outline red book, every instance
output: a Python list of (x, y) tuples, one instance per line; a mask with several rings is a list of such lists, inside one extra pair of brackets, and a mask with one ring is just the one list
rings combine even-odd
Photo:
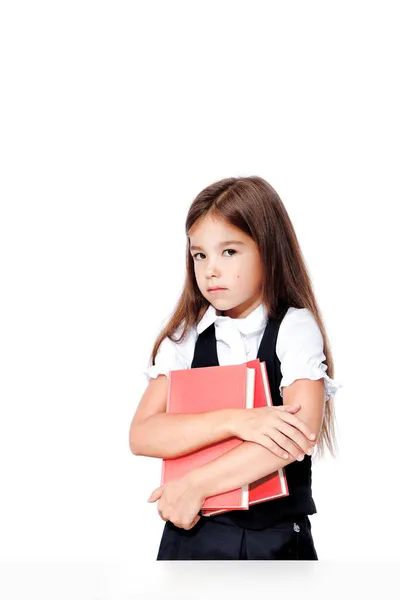
[[(249, 367), (245, 364), (196, 368), (170, 371), (166, 413), (182, 414), (206, 412), (223, 409), (234, 408), (242, 409), (253, 408), (255, 379), (255, 369)], [(181, 477), (190, 471), (204, 465), (243, 443), (243, 441), (235, 436), (227, 439), (214, 443), (182, 456), (162, 460), (162, 470), (161, 485), (172, 479)], [(204, 499), (203, 508), (214, 509), (222, 506), (237, 509), (248, 508), (248, 485)]]
[[(284, 469), (279, 470), (250, 484), (249, 487), (249, 506), (289, 495), (286, 477)], [(258, 359), (246, 362), (247, 366), (255, 369), (254, 408), (273, 405), (265, 362), (260, 363)], [(233, 510), (228, 507), (220, 505), (220, 509), (216, 510), (201, 510), (202, 516), (210, 516), (215, 514), (219, 514)]]

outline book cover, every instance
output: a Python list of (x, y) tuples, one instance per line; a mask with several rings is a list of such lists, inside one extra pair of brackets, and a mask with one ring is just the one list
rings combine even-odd
[[(180, 414), (196, 413), (231, 408), (252, 408), (254, 400), (255, 370), (245, 364), (194, 368), (170, 371), (166, 412)], [(181, 456), (169, 459), (163, 459), (161, 485), (172, 479), (181, 477), (191, 470), (202, 466), (243, 443), (242, 439), (235, 437), (225, 439)], [(208, 509), (224, 506), (234, 509), (248, 508), (248, 499), (249, 485), (207, 498), (201, 508)]]
[[(249, 485), (249, 508), (251, 505), (287, 496), (289, 493), (284, 468), (283, 468), (254, 482)], [(265, 362), (260, 363), (259, 359), (246, 362), (247, 366), (255, 369), (254, 408), (273, 405)], [(205, 508), (201, 512), (203, 516), (211, 516), (232, 510), (230, 507), (221, 505), (209, 510)]]

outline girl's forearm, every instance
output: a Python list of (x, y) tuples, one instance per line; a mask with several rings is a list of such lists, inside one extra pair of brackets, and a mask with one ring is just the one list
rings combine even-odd
[(235, 489), (251, 483), (282, 468), (295, 461), (293, 457), (286, 459), (280, 458), (264, 447), (256, 443), (244, 441), (241, 445), (229, 451), (220, 457), (190, 472), (188, 476), (204, 497), (208, 497)]
[(130, 432), (130, 446), (133, 454), (161, 458), (172, 458), (186, 454), (208, 445), (234, 436), (234, 423), (240, 410), (232, 409), (224, 409), (215, 411), (191, 414), (181, 414), (159, 413), (155, 414), (133, 427)]
[[(263, 477), (275, 472), (280, 468), (285, 467), (296, 460), (292, 455), (289, 459), (282, 459), (260, 444), (246, 441), (239, 446), (229, 451), (220, 457), (201, 467), (190, 472), (191, 482), (198, 487), (203, 496), (207, 497), (235, 489), (254, 482)], [(283, 402), (300, 404), (302, 408), (297, 414), (316, 436), (316, 441), (311, 443), (314, 447), (317, 442), (321, 430), (325, 405), (323, 379), (313, 381), (304, 379), (296, 381), (285, 389)]]

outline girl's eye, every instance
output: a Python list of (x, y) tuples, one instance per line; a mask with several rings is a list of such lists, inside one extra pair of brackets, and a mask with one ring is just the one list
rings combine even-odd
[[(196, 261), (197, 259), (195, 258), (199, 255), (205, 256), (204, 253), (199, 252), (199, 253), (194, 254), (193, 257)], [(223, 251), (226, 252), (231, 252), (235, 254), (237, 251), (233, 249), (227, 249)], [(228, 256), (233, 256), (232, 254)]]

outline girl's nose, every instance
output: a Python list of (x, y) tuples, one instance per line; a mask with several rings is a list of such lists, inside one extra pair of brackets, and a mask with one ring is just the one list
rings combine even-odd
[(213, 262), (209, 262), (206, 267), (205, 272), (205, 273), (207, 277), (218, 276), (220, 275), (220, 269), (215, 261)]

